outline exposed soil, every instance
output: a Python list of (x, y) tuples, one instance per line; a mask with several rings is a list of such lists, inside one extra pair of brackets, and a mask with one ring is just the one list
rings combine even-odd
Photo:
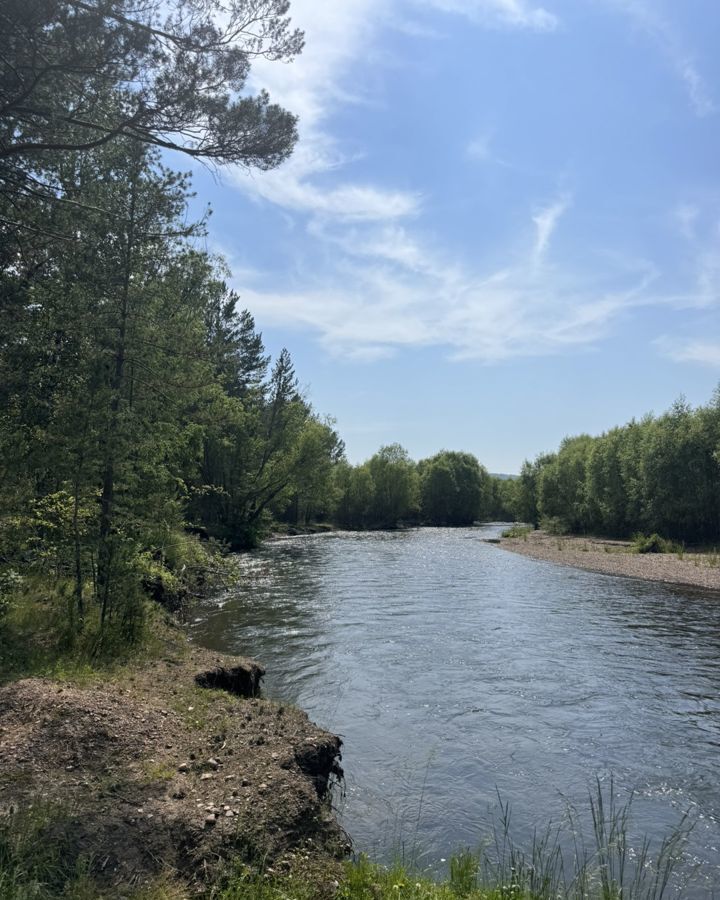
[(503, 538), (498, 542), (502, 548), (537, 559), (606, 574), (630, 577), (672, 584), (690, 585), (720, 592), (720, 568), (711, 555), (687, 550), (680, 559), (679, 554), (641, 554), (633, 553), (629, 542), (587, 537), (565, 536), (552, 536), (540, 531), (532, 531), (524, 538)]
[(333, 818), (328, 797), (328, 783), (339, 773), (340, 739), (314, 726), (302, 711), (255, 697), (237, 697), (222, 689), (201, 687), (203, 683), (251, 691), (263, 669), (250, 660), (230, 659), (177, 643), (169, 645), (165, 658), (128, 670), (106, 682), (98, 678), (81, 686), (34, 678), (0, 687), (0, 816), (34, 807), (57, 808), (54, 829), (62, 828), (71, 848), (91, 866), (91, 873), (116, 896), (167, 873), (191, 893), (201, 893), (229, 858), (263, 859), (272, 873), (318, 868), (318, 880), (331, 886), (339, 864), (335, 860), (348, 850), (347, 839)]

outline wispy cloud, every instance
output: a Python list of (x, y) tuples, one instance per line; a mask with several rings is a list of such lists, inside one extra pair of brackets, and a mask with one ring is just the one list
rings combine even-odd
[[(252, 177), (240, 169), (232, 175), (234, 183), (252, 197), (261, 198), (290, 211), (352, 221), (392, 221), (416, 214), (422, 200), (418, 192), (388, 188), (348, 179), (338, 184), (339, 175), (356, 157), (339, 146), (328, 130), (328, 118), (337, 107), (371, 102), (361, 91), (349, 91), (344, 87), (349, 68), (360, 58), (367, 59), (377, 33), (383, 27), (397, 29), (404, 22), (411, 33), (436, 34), (413, 21), (412, 14), (429, 6), (446, 12), (467, 15), (478, 25), (552, 30), (557, 25), (557, 18), (544, 9), (519, 0), (344, 0), (340, 3), (318, 4), (313, 0), (293, 0), (293, 23), (306, 32), (306, 51), (288, 67), (258, 59), (252, 67), (253, 87), (268, 89), (273, 99), (299, 115), (301, 140), (290, 161), (275, 171), (255, 173)], [(482, 152), (479, 144), (474, 147), (476, 154)]]
[(334, 170), (341, 164), (341, 160), (322, 149), (323, 139), (320, 134), (298, 149), (292, 160), (279, 172), (258, 174), (250, 180), (245, 172), (236, 172), (231, 176), (235, 184), (287, 210), (333, 218), (342, 221), (367, 221), (392, 220), (413, 215), (420, 209), (421, 194), (401, 190), (383, 189), (373, 185), (349, 182), (335, 186), (326, 186), (320, 182), (321, 176)]
[(293, 24), (305, 30), (307, 43), (306, 51), (288, 67), (257, 59), (252, 71), (254, 87), (268, 89), (273, 99), (299, 115), (301, 140), (291, 159), (277, 170), (250, 175), (238, 169), (232, 176), (234, 183), (252, 197), (261, 198), (289, 211), (353, 221), (391, 220), (415, 214), (420, 204), (419, 194), (350, 180), (338, 183), (338, 173), (353, 160), (353, 156), (342, 150), (327, 129), (327, 118), (340, 105), (368, 103), (369, 99), (361, 92), (351, 92), (344, 88), (346, 69), (372, 45), (374, 32), (385, 23), (391, 25), (392, 9), (380, 0), (344, 0), (340, 3), (318, 5), (314, 0), (293, 0)]
[(717, 113), (717, 106), (711, 95), (708, 84), (700, 73), (693, 59), (689, 57), (675, 56), (673, 53), (673, 60), (678, 73), (685, 84), (693, 108), (698, 117), (705, 117)]
[(693, 56), (683, 44), (673, 25), (644, 0), (602, 0), (608, 5), (624, 13), (646, 34), (655, 42), (684, 86), (692, 108), (697, 116), (706, 117), (717, 112), (718, 108), (707, 83), (700, 71)]
[[(455, 359), (499, 360), (561, 353), (596, 344), (632, 311), (650, 304), (705, 307), (715, 302), (720, 278), (720, 264), (716, 250), (698, 248), (692, 211), (677, 220), (688, 234), (688, 251), (697, 255), (697, 276), (687, 291), (667, 295), (654, 291), (660, 279), (658, 269), (642, 260), (630, 260), (599, 273), (596, 266), (580, 258), (550, 265), (550, 249), (573, 199), (566, 193), (540, 208), (527, 203), (523, 247), (499, 251), (491, 265), (463, 262), (442, 250), (440, 242), (422, 237), (423, 198), (419, 192), (358, 180), (350, 174), (357, 149), (343, 146), (329, 132), (331, 115), (339, 105), (370, 102), (368, 96), (343, 88), (354, 65), (371, 51), (379, 28), (396, 27), (398, 14), (424, 6), (467, 17), (482, 26), (551, 31), (560, 23), (555, 15), (537, 4), (518, 0), (350, 0), (322, 6), (313, 0), (293, 0), (293, 20), (307, 32), (308, 50), (290, 67), (258, 61), (253, 70), (256, 86), (268, 88), (273, 98), (300, 114), (301, 141), (293, 157), (280, 170), (248, 176), (237, 172), (235, 180), (251, 197), (270, 202), (294, 218), (323, 265), (313, 272), (309, 265), (287, 277), (284, 286), (268, 291), (256, 277), (234, 279), (246, 303), (264, 324), (300, 328), (314, 335), (328, 353), (345, 358), (375, 360), (406, 347), (439, 346)], [(667, 26), (652, 16), (633, 12), (678, 64), (690, 58), (681, 54)], [(465, 148), (467, 155), (483, 163), (493, 159), (492, 134), (481, 133)], [(605, 0), (632, 12), (646, 7), (635, 0)], [(696, 82), (695, 105), (700, 113), (703, 81)], [(689, 90), (692, 68), (683, 70)]]
[[(422, 243), (403, 227), (356, 225), (345, 229), (314, 227), (314, 236), (340, 249), (334, 269), (292, 291), (265, 292), (238, 284), (243, 296), (263, 322), (299, 328), (315, 333), (327, 353), (344, 358), (373, 360), (404, 347), (441, 346), (455, 359), (476, 359), (489, 362), (518, 357), (557, 353), (596, 342), (630, 309), (645, 302), (644, 293), (657, 274), (643, 262), (633, 263), (628, 271), (603, 280), (576, 272), (537, 265), (538, 239), (529, 242), (522, 252), (509, 255), (505, 266), (484, 273), (467, 267)], [(544, 222), (556, 222), (569, 201), (564, 200), (545, 212)], [(544, 227), (544, 245), (550, 240), (551, 223)]]
[(533, 257), (535, 264), (539, 264), (543, 259), (550, 245), (551, 239), (560, 219), (570, 206), (571, 199), (568, 195), (564, 195), (555, 202), (539, 211), (533, 218), (533, 222), (536, 228), (536, 237), (533, 252)]
[(483, 25), (493, 27), (508, 27), (530, 29), (541, 31), (554, 31), (559, 23), (558, 17), (544, 8), (530, 4), (522, 0), (418, 0), (443, 11), (465, 15), (474, 21)]
[(657, 346), (663, 354), (676, 362), (683, 363), (691, 363), (720, 369), (720, 342), (701, 340), (678, 340), (664, 336), (656, 341)]

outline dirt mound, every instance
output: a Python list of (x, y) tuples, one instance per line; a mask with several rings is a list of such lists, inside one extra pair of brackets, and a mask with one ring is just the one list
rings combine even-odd
[(329, 857), (347, 850), (346, 842), (331, 813), (327, 793), (332, 776), (339, 773), (340, 739), (315, 727), (303, 712), (277, 703), (200, 687), (195, 676), (219, 671), (234, 672), (233, 684), (252, 683), (261, 670), (253, 661), (221, 658), (195, 649), (126, 673), (112, 681), (73, 686), (42, 679), (25, 680), (0, 688), (0, 813), (15, 814), (39, 804), (56, 811), (47, 828), (64, 828), (69, 850), (90, 865), (94, 876), (121, 892), (163, 872), (174, 872), (189, 885), (202, 886), (230, 857), (261, 858), (278, 869), (291, 868), (307, 848)]

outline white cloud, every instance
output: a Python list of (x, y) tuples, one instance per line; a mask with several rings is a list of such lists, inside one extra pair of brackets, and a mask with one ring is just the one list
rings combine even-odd
[(571, 201), (569, 197), (565, 195), (549, 206), (538, 212), (532, 219), (536, 227), (536, 237), (533, 255), (536, 264), (542, 261), (549, 247), (551, 239), (560, 219), (569, 207)]
[(688, 53), (672, 25), (644, 0), (602, 0), (607, 4), (625, 13), (645, 33), (653, 39), (685, 87), (691, 106), (698, 117), (705, 117), (713, 114), (719, 111), (707, 84), (697, 66), (692, 54)]
[(291, 159), (277, 170), (251, 174), (238, 170), (232, 175), (233, 183), (253, 197), (259, 197), (290, 211), (337, 218), (341, 220), (390, 220), (416, 213), (420, 197), (415, 193), (352, 182), (327, 184), (328, 177), (352, 161), (341, 151), (325, 127), (327, 116), (337, 105), (369, 102), (362, 93), (350, 93), (342, 87), (345, 69), (372, 44), (373, 31), (384, 22), (389, 10), (381, 0), (345, 0), (341, 3), (319, 4), (312, 0), (293, 0), (292, 12), (293, 24), (306, 32), (306, 50), (289, 66), (259, 59), (254, 62), (252, 72), (253, 88), (266, 88), (274, 100), (299, 115), (300, 141)]
[(720, 369), (720, 342), (700, 340), (687, 340), (677, 341), (665, 336), (655, 341), (662, 353), (677, 362), (698, 364)]
[(554, 31), (559, 23), (558, 17), (542, 7), (533, 6), (522, 0), (419, 0), (445, 12), (461, 14), (482, 25), (493, 27), (512, 27), (530, 29), (541, 31)]
[(708, 85), (691, 58), (682, 58), (678, 56), (673, 59), (678, 73), (685, 84), (693, 109), (698, 117), (706, 117), (717, 112), (717, 107), (711, 95)]
[[(602, 284), (598, 278), (537, 265), (537, 238), (504, 267), (482, 273), (450, 260), (421, 242), (400, 225), (355, 225), (341, 229), (315, 225), (312, 236), (340, 250), (334, 268), (290, 291), (266, 292), (237, 283), (244, 300), (263, 322), (315, 332), (327, 353), (347, 359), (373, 360), (404, 347), (442, 346), (456, 359), (477, 359), (489, 362), (516, 357), (545, 355), (595, 343), (631, 308), (646, 303), (645, 292), (657, 274), (646, 263), (637, 263)], [(556, 221), (569, 201), (565, 199), (544, 212), (544, 222)], [(544, 225), (545, 247), (553, 227)]]
[(320, 136), (314, 143), (297, 149), (296, 154), (281, 171), (250, 176), (244, 172), (237, 171), (231, 175), (234, 183), (287, 210), (329, 217), (339, 220), (390, 220), (411, 216), (419, 210), (421, 199), (419, 194), (405, 191), (382, 189), (368, 184), (346, 183), (331, 188), (318, 183), (317, 178), (337, 167), (337, 160), (319, 151)]
[[(347, 91), (343, 86), (348, 67), (359, 59), (368, 60), (372, 55), (375, 34), (382, 27), (397, 29), (402, 22), (415, 34), (420, 27), (409, 14), (429, 5), (442, 11), (468, 15), (476, 24), (550, 30), (557, 24), (556, 18), (542, 8), (528, 5), (524, 0), (350, 0), (320, 5), (316, 0), (292, 0), (292, 23), (306, 32), (306, 50), (289, 66), (259, 59), (254, 62), (251, 76), (253, 88), (266, 88), (273, 99), (299, 116), (300, 141), (291, 159), (277, 170), (252, 174), (238, 170), (231, 176), (234, 183), (252, 197), (261, 198), (287, 210), (341, 220), (371, 221), (396, 220), (417, 213), (421, 199), (418, 193), (348, 181), (337, 185), (337, 173), (352, 160), (327, 131), (327, 119), (336, 106), (371, 102), (362, 91)], [(335, 176), (332, 185), (327, 184), (332, 172)]]
[[(328, 130), (329, 117), (338, 105), (371, 102), (361, 91), (349, 92), (343, 87), (351, 65), (372, 55), (377, 29), (396, 26), (402, 13), (429, 7), (464, 16), (483, 26), (552, 31), (559, 20), (542, 6), (520, 0), (350, 0), (322, 5), (315, 0), (293, 0), (293, 22), (307, 32), (308, 50), (289, 67), (257, 60), (253, 69), (254, 87), (266, 87), (274, 99), (300, 115), (301, 140), (291, 159), (278, 170), (251, 176), (237, 172), (233, 181), (250, 195), (307, 218), (296, 226), (306, 228), (324, 262), (314, 273), (309, 265), (294, 274), (293, 286), (272, 291), (264, 289), (256, 273), (237, 273), (233, 282), (262, 324), (300, 328), (316, 335), (327, 352), (345, 358), (374, 361), (404, 347), (441, 346), (454, 358), (491, 361), (559, 353), (596, 343), (632, 310), (655, 303), (673, 307), (707, 307), (720, 301), (720, 260), (716, 243), (701, 247), (696, 236), (698, 213), (693, 207), (679, 208), (676, 219), (696, 257), (696, 276), (688, 291), (670, 295), (651, 292), (661, 274), (644, 260), (607, 265), (604, 277), (578, 259), (561, 267), (547, 263), (554, 236), (573, 199), (567, 194), (527, 215), (526, 244), (520, 252), (511, 251), (487, 269), (453, 259), (437, 249), (437, 241), (422, 240), (412, 219), (423, 209), (420, 193), (341, 177), (355, 157), (336, 142)], [(602, 0), (622, 7), (653, 35), (681, 76), (698, 115), (715, 108), (689, 55), (681, 52), (670, 28), (635, 0)], [(464, 148), (469, 158), (506, 164), (493, 158), (491, 133), (481, 133)]]

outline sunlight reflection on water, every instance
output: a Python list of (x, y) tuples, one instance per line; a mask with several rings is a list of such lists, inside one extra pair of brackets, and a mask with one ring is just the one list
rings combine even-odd
[(587, 573), (521, 557), (481, 541), (499, 532), (497, 525), (471, 529), (420, 529), (401, 533), (337, 534), (283, 540), (241, 557), (243, 580), (236, 590), (199, 610), (192, 630), (197, 641), (218, 650), (255, 656), (267, 666), (266, 693), (300, 705), (321, 725), (343, 736), (346, 789), (341, 816), (357, 848), (388, 855), (408, 840), (422, 850), (422, 861), (430, 866), (461, 846), (476, 846), (485, 833), (498, 794), (512, 806), (515, 831), (522, 839), (551, 817), (562, 817), (567, 801), (582, 807), (596, 776), (638, 793), (634, 808), (638, 831), (660, 839), (688, 808), (699, 815), (690, 848), (707, 887), (720, 888), (720, 786), (717, 761), (720, 744), (720, 602), (699, 591)]

